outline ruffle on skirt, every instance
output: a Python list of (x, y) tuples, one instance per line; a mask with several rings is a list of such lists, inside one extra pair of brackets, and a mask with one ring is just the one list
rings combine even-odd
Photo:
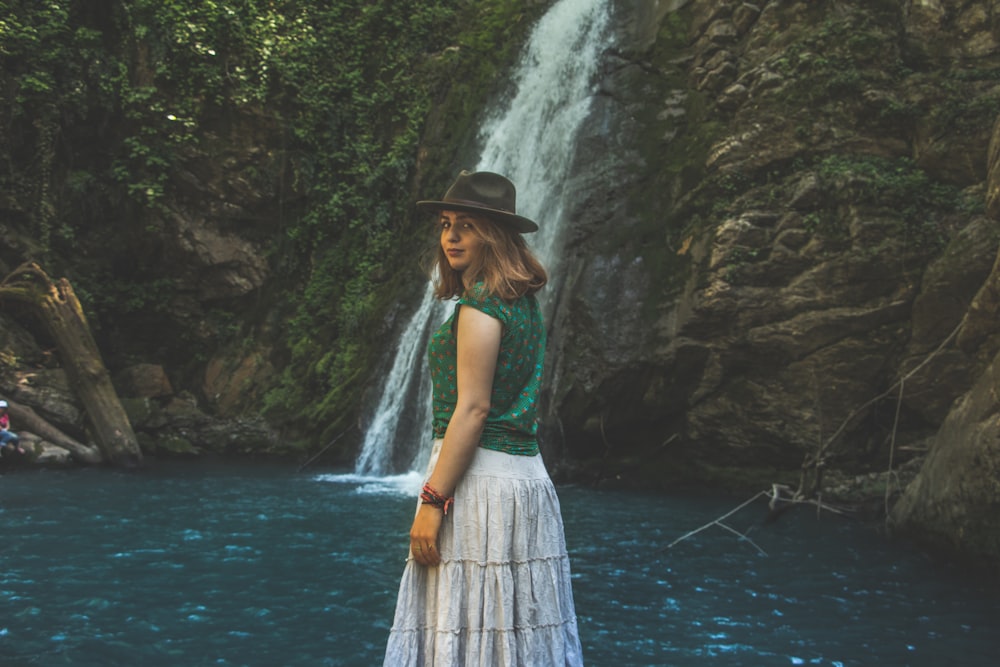
[[(522, 457), (480, 448), (455, 491), (455, 503), (438, 534), (442, 563), (433, 569), (417, 564), (410, 553), (402, 578), (383, 667), (555, 667), (583, 665), (571, 586), (570, 570), (558, 497), (540, 456)], [(440, 444), (438, 440), (428, 469), (432, 470)]]

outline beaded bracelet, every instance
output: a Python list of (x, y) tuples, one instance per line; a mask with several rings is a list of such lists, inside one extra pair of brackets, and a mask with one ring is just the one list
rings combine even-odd
[(447, 515), (454, 502), (454, 497), (444, 497), (435, 490), (428, 484), (425, 484), (422, 489), (420, 496), (422, 503), (442, 509), (444, 515)]

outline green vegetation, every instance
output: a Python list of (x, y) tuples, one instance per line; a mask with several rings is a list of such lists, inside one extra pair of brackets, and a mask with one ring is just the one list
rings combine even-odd
[(1000, 105), (1000, 94), (993, 85), (989, 85), (981, 89), (969, 83), (977, 80), (964, 78), (960, 70), (951, 77), (933, 82), (941, 99), (930, 112), (930, 120), (934, 127), (950, 134), (967, 134), (987, 131), (992, 124)]
[[(233, 220), (243, 238), (253, 238), (269, 249), (274, 280), (272, 290), (238, 312), (224, 305), (207, 325), (236, 344), (265, 318), (273, 322), (285, 374), (265, 399), (268, 414), (294, 425), (293, 436), (314, 439), (336, 431), (355, 417), (360, 381), (370, 369), (383, 314), (402, 284), (418, 275), (412, 257), (425, 238), (409, 215), (419, 141), (434, 133), (421, 182), (433, 190), (453, 175), (455, 154), (518, 48), (531, 20), (545, 5), (527, 0), (484, 0), (480, 2), (357, 0), (317, 3), (304, 0), (129, 0), (105, 6), (80, 0), (0, 1), (0, 77), (8, 95), (1, 100), (0, 187), (14, 223), (37, 241), (36, 259), (70, 275), (97, 323), (124, 335), (122, 318), (153, 319), (177, 295), (158, 254), (160, 234), (171, 234), (169, 219), (184, 204), (185, 180), (199, 179), (198, 161), (220, 160), (234, 147), (255, 146), (264, 157), (237, 175), (278, 208), (253, 212), (254, 218)], [(183, 349), (200, 341), (190, 331), (161, 332)], [(435, 126), (426, 125), (432, 101), (441, 114)], [(203, 348), (184, 357), (212, 354)]]
[(929, 249), (940, 249), (947, 239), (940, 226), (942, 214), (968, 210), (969, 204), (957, 187), (934, 181), (908, 158), (889, 159), (867, 155), (832, 155), (821, 160), (817, 166), (818, 175), (828, 183), (846, 189), (855, 204), (891, 209), (901, 220), (900, 233), (917, 246)]
[[(904, 39), (890, 28), (898, 23), (896, 3), (867, 3), (842, 11), (817, 14), (817, 25), (802, 21), (801, 30), (789, 30), (781, 35), (788, 42), (769, 62), (770, 67), (787, 81), (776, 94), (788, 108), (807, 112), (810, 120), (829, 114), (854, 113), (863, 124), (873, 120), (881, 126), (895, 130), (919, 123), (930, 126), (924, 131), (934, 135), (966, 135), (984, 130), (994, 117), (1000, 98), (993, 85), (1000, 76), (1000, 70), (993, 68), (960, 67), (927, 73), (924, 67), (909, 61), (923, 57), (909, 53)], [(808, 140), (808, 125), (802, 125), (799, 139)]]
[(856, 12), (828, 16), (818, 27), (803, 23), (803, 30), (770, 63), (771, 68), (792, 82), (784, 91), (789, 100), (811, 105), (823, 102), (833, 103), (859, 96), (866, 84), (885, 80), (887, 71), (897, 70), (902, 67), (899, 54), (887, 48), (891, 43), (878, 23), (868, 13)]

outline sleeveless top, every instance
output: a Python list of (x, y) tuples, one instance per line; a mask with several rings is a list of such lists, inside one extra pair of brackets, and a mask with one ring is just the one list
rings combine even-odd
[(500, 321), (504, 325), (491, 393), (491, 406), (480, 441), (481, 447), (516, 455), (532, 456), (538, 454), (536, 408), (541, 382), (546, 336), (539, 305), (533, 294), (508, 302), (487, 293), (481, 283), (473, 286), (459, 299), (451, 316), (432, 336), (428, 348), (429, 364), (433, 388), (432, 408), (433, 414), (433, 438), (442, 438), (455, 408), (457, 397), (457, 363), (456, 318), (462, 306), (474, 308)]

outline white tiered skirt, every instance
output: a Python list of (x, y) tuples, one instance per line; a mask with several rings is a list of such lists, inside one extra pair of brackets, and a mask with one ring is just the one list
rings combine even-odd
[[(410, 553), (402, 578), (383, 667), (565, 667), (583, 665), (571, 586), (570, 570), (558, 497), (540, 456), (524, 457), (478, 448), (473, 461), (455, 491), (455, 501), (439, 532), (440, 566), (431, 568), (417, 564)], [(432, 470), (441, 444), (436, 440), (428, 470)]]

